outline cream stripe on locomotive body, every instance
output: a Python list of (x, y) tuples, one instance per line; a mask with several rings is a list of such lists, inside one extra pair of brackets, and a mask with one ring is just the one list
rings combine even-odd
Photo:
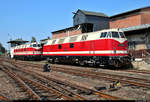
[[(43, 54), (50, 54), (51, 55), (56, 54), (60, 55), (58, 54), (89, 54), (89, 51), (70, 51), (66, 52), (43, 52)], [(112, 50), (108, 51), (95, 51), (95, 54), (114, 54), (114, 51)], [(115, 54), (127, 54), (129, 52), (122, 50), (123, 51), (119, 50), (115, 52), (117, 53)]]
[(123, 33), (123, 32), (118, 29), (110, 29), (106, 30), (103, 30), (95, 32), (80, 34), (81, 35), (70, 36), (58, 39), (48, 40), (46, 44), (43, 47), (43, 56), (45, 56), (50, 62), (55, 63), (53, 62), (72, 63), (92, 63), (96, 65), (102, 65), (100, 64), (107, 65), (119, 65), (115, 63), (119, 63), (123, 64), (127, 62), (128, 63), (129, 62), (128, 51), (128, 43), (126, 38)]

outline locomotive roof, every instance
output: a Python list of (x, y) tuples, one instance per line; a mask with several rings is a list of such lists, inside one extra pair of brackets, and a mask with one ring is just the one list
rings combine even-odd
[[(105, 29), (103, 30), (102, 30), (94, 32), (87, 33), (83, 33), (79, 35), (75, 35), (66, 37), (63, 37), (55, 39), (48, 40), (46, 44), (44, 45), (48, 45), (59, 44), (66, 43), (70, 42), (70, 43), (83, 41), (88, 40), (95, 40), (100, 38), (100, 34), (103, 32), (122, 32), (122, 30), (120, 29)], [(119, 39), (116, 40), (123, 41), (125, 40)]]
[[(86, 33), (82, 33), (78, 35), (69, 36), (67, 37), (72, 37), (77, 36), (89, 34), (100, 32), (104, 32), (113, 31), (123, 31), (120, 29), (115, 28), (117, 29), (106, 29), (94, 32)], [(62, 37), (60, 38), (56, 38), (59, 39), (68, 38), (66, 37)], [(57, 40), (55, 39), (49, 39), (52, 40)]]

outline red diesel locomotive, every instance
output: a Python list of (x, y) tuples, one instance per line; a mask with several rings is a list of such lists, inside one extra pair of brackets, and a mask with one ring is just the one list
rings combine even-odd
[(41, 58), (42, 54), (42, 49), (41, 44), (35, 43), (31, 43), (29, 44), (25, 44), (17, 46), (13, 48), (10, 49), (13, 49), (14, 57), (15, 59), (28, 60), (40, 60), (42, 57)]
[(80, 34), (82, 35), (69, 36), (64, 38), (48, 40), (48, 41), (43, 47), (43, 56), (49, 60), (49, 62), (54, 63), (68, 63), (84, 65), (90, 65), (97, 66), (102, 65), (115, 66), (117, 67), (128, 64), (130, 62), (130, 58), (128, 56), (128, 42), (124, 34), (121, 30), (117, 29), (107, 29), (109, 30), (104, 30), (95, 32)]

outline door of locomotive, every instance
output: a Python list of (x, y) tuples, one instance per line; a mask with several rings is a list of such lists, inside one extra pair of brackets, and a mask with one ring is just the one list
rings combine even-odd
[(95, 53), (95, 43), (96, 42), (93, 41), (89, 42), (89, 53), (90, 55), (94, 55)]

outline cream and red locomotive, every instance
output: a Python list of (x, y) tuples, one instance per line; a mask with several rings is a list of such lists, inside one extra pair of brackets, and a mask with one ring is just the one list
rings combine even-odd
[(70, 36), (62, 38), (49, 40), (47, 42), (43, 47), (43, 56), (49, 60), (49, 62), (54, 63), (68, 63), (84, 65), (91, 65), (96, 66), (103, 65), (107, 65), (119, 66), (127, 64), (131, 61), (130, 60), (128, 56), (128, 42), (124, 34), (121, 30), (117, 29), (109, 29), (107, 30), (103, 30), (95, 32), (81, 34), (81, 35)]
[(25, 44), (13, 47), (13, 55), (14, 53), (13, 57), (16, 59), (27, 60), (40, 60), (42, 56), (42, 49), (41, 44), (35, 43), (31, 43), (29, 44)]
[(65, 63), (85, 65), (91, 65), (96, 66), (103, 65), (114, 66), (119, 67), (117, 66), (125, 65), (130, 63), (130, 59), (128, 55), (128, 42), (124, 34), (121, 30), (117, 29), (109, 29), (107, 30), (103, 30), (95, 32), (81, 34), (79, 35), (65, 37), (63, 38), (48, 40), (47, 43), (42, 46), (38, 43), (35, 43), (25, 44), (13, 47), (11, 51), (13, 55), (13, 58), (17, 59), (28, 60), (39, 60), (44, 58), (48, 59), (49, 62), (54, 63)]

